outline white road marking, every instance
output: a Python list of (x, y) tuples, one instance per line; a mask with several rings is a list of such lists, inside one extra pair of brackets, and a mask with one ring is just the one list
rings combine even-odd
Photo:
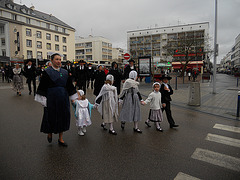
[(175, 180), (201, 180), (197, 178), (181, 172), (180, 171), (174, 179)]
[(194, 159), (195, 159), (206, 162), (212, 164), (229, 169), (236, 171), (240, 171), (240, 159), (235, 157), (229, 156), (224, 154), (218, 153), (211, 151), (199, 148), (197, 148), (191, 157)]
[(204, 139), (206, 140), (219, 143), (232, 146), (240, 148), (240, 140), (238, 139), (236, 139), (228, 137), (218, 135), (214, 134), (208, 133), (207, 137)]
[(215, 124), (213, 128), (227, 131), (238, 133), (240, 133), (240, 128), (238, 127), (231, 126), (220, 124)]

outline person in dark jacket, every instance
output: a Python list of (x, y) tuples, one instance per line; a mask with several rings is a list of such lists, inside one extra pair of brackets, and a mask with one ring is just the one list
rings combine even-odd
[(162, 96), (161, 100), (163, 105), (162, 111), (164, 111), (165, 110), (168, 122), (169, 122), (170, 126), (170, 128), (178, 127), (180, 125), (176, 125), (173, 119), (171, 111), (171, 105), (170, 101), (172, 101), (171, 96), (173, 93), (173, 91), (171, 87), (168, 83), (168, 80), (172, 79), (171, 77), (164, 75), (161, 78), (161, 79), (163, 82), (161, 86), (160, 91)]
[(85, 62), (82, 60), (80, 60), (79, 63), (79, 67), (76, 68), (75, 75), (76, 87), (77, 85), (79, 89), (83, 90), (86, 95), (86, 81), (87, 81), (89, 77), (87, 67), (85, 66)]
[(135, 64), (134, 66), (135, 61), (132, 59), (129, 60), (129, 65), (125, 68), (124, 73), (124, 79), (128, 79), (129, 77), (129, 73), (134, 70), (135, 71), (137, 71), (136, 68)]
[(98, 68), (94, 73), (94, 81), (95, 79), (94, 86), (94, 95), (97, 96), (98, 96), (99, 93), (101, 89), (105, 82), (106, 78), (105, 72), (103, 70), (101, 65), (99, 65)]
[(91, 88), (92, 90), (93, 88), (94, 74), (94, 70), (91, 63), (90, 62), (88, 66), (88, 70), (89, 78), (87, 84), (87, 88), (88, 88), (90, 84)]
[(33, 65), (31, 60), (29, 60), (26, 65), (24, 69), (24, 75), (27, 79), (27, 81), (26, 81), (28, 85), (29, 91), (29, 95), (31, 95), (32, 91), (31, 85), (31, 81), (33, 83), (33, 87), (34, 95), (35, 97), (36, 91), (36, 78), (37, 74), (36, 69)]
[(109, 75), (110, 74), (114, 76), (114, 80), (113, 87), (114, 85), (117, 89), (117, 93), (119, 96), (120, 92), (121, 82), (122, 78), (122, 74), (119, 69), (118, 66), (119, 65), (115, 62), (112, 63), (112, 67), (109, 71)]
[(4, 69), (5, 75), (5, 79), (9, 84), (11, 80), (10, 81), (12, 74), (12, 70), (11, 66), (7, 63)]

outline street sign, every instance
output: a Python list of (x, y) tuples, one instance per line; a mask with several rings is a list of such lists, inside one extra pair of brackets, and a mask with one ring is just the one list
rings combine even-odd
[(126, 53), (124, 55), (124, 59), (129, 60), (130, 58), (130, 54)]

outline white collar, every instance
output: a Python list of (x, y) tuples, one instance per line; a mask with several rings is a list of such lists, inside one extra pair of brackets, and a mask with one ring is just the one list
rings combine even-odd
[(60, 66), (59, 68), (55, 68), (52, 66), (53, 69), (59, 72), (60, 70)]

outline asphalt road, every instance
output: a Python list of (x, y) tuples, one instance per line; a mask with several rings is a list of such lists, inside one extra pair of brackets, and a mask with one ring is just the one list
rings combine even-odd
[[(142, 120), (140, 124), (140, 129), (144, 131), (141, 135), (133, 132), (133, 124), (126, 124), (126, 128), (123, 132), (120, 127), (120, 122), (114, 124), (117, 136), (110, 135), (107, 131), (103, 131), (99, 125), (102, 121), (98, 112), (95, 109), (92, 114), (92, 125), (87, 128), (87, 134), (84, 136), (78, 136), (72, 111), (71, 126), (70, 130), (64, 133), (64, 139), (69, 145), (67, 148), (58, 146), (57, 142), (58, 136), (55, 135), (51, 144), (47, 142), (46, 134), (40, 133), (40, 128), (43, 109), (39, 103), (33, 101), (34, 97), (27, 94), (27, 88), (24, 89), (23, 95), (19, 97), (10, 89), (0, 89), (0, 179), (104, 179), (135, 179), (170, 179), (179, 178), (186, 179), (184, 174), (201, 179), (211, 179), (215, 180), (226, 179), (239, 179), (240, 175), (240, 149), (239, 145), (240, 134), (236, 128), (233, 132), (226, 130), (222, 130), (218, 128), (213, 128), (216, 124), (240, 127), (240, 122), (189, 110), (184, 108), (176, 107), (172, 107), (174, 117), (176, 122), (180, 127), (176, 129), (170, 129), (164, 113), (164, 121), (161, 125), (164, 130), (163, 133), (156, 131), (155, 127), (147, 128), (143, 122), (148, 117), (149, 106), (142, 106)], [(236, 139), (235, 143), (228, 145), (222, 143), (206, 140), (208, 133)], [(207, 160), (202, 156), (209, 151), (215, 152), (213, 160)], [(88, 90), (87, 98), (93, 103), (95, 98), (91, 95), (93, 90)], [(178, 176), (180, 172), (184, 173), (183, 176)], [(205, 152), (199, 152), (196, 150), (202, 150)]]

